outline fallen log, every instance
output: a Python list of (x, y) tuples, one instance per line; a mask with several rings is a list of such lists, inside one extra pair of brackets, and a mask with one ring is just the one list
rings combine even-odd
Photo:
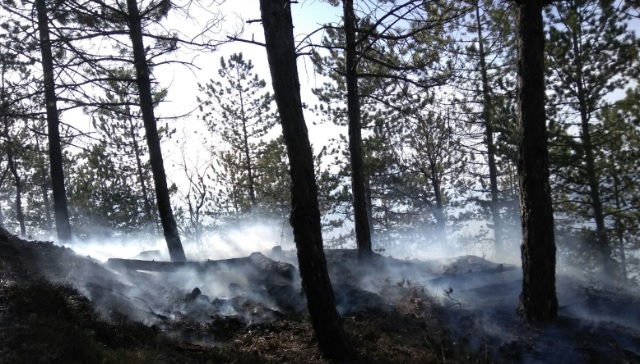
[(241, 270), (247, 272), (252, 272), (264, 279), (270, 279), (274, 274), (290, 281), (294, 278), (296, 268), (292, 265), (287, 263), (274, 261), (260, 253), (256, 252), (247, 257), (235, 258), (220, 260), (194, 261), (173, 262), (167, 261), (151, 261), (130, 259), (112, 258), (107, 261), (106, 265), (112, 269), (121, 270), (134, 270), (160, 272), (175, 272), (188, 270), (203, 274), (226, 270)]

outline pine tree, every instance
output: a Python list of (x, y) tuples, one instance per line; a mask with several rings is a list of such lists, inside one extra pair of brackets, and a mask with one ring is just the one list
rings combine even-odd
[(284, 141), (282, 135), (277, 138), (269, 141), (265, 143), (257, 157), (255, 165), (258, 176), (257, 197), (260, 202), (261, 210), (265, 213), (274, 215), (280, 218), (284, 218), (288, 216), (291, 208), (290, 203), (290, 193), (291, 185), (289, 177), (288, 179), (289, 168)]
[[(134, 85), (126, 79), (133, 79), (133, 70), (120, 68), (115, 70), (109, 70), (110, 74), (118, 76), (107, 82), (104, 97), (96, 97), (101, 106), (97, 109), (86, 107), (85, 113), (92, 116), (93, 125), (99, 133), (99, 143), (84, 151), (77, 157), (76, 174), (71, 176), (74, 182), (70, 195), (76, 214), (75, 223), (84, 226), (92, 223), (100, 223), (106, 227), (124, 232), (147, 230), (156, 222), (156, 210), (152, 203), (154, 193), (147, 187), (151, 184), (147, 149), (144, 142), (144, 135), (140, 112), (137, 103), (137, 91)], [(95, 186), (106, 186), (102, 192), (82, 193), (81, 190), (91, 189), (92, 182), (90, 172), (95, 168)], [(160, 103), (167, 92), (161, 90), (154, 93), (154, 103)], [(170, 136), (170, 130), (160, 127), (158, 131), (161, 138)], [(103, 200), (99, 209), (92, 208), (98, 202), (84, 200), (94, 198)], [(91, 208), (86, 211), (78, 210), (80, 206)]]
[[(480, 201), (482, 206), (488, 206), (492, 223), (494, 248), (497, 255), (509, 252), (506, 245), (508, 229), (507, 197), (514, 198), (503, 190), (505, 180), (511, 177), (508, 172), (511, 163), (515, 164), (516, 157), (509, 158), (500, 152), (506, 146), (502, 141), (511, 141), (504, 138), (502, 131), (513, 124), (514, 116), (504, 102), (513, 98), (515, 90), (515, 40), (512, 36), (514, 16), (513, 7), (491, 1), (478, 1), (473, 4), (473, 9), (464, 25), (468, 32), (460, 41), (464, 44), (471, 42), (464, 51), (469, 68), (460, 79), (460, 90), (464, 96), (464, 109), (468, 116), (470, 130), (466, 137), (468, 150), (474, 157), (470, 163), (473, 173), (477, 175), (482, 189), (488, 193), (491, 202)], [(510, 146), (516, 147), (515, 139)]]
[(638, 267), (638, 260), (631, 252), (636, 251), (640, 246), (640, 231), (637, 226), (640, 219), (640, 177), (637, 172), (637, 162), (640, 158), (640, 89), (636, 88), (627, 90), (626, 97), (613, 105), (600, 111), (598, 117), (602, 122), (604, 137), (607, 141), (598, 151), (597, 157), (598, 167), (602, 172), (602, 198), (605, 217), (609, 221), (612, 251), (613, 255), (618, 258), (620, 266), (619, 276), (621, 283), (626, 284), (631, 276), (630, 272)]
[(558, 305), (555, 283), (556, 261), (556, 251), (554, 231), (554, 221), (549, 183), (548, 155), (545, 104), (544, 56), (545, 42), (542, 11), (545, 4), (543, 0), (522, 0), (517, 2), (516, 29), (518, 56), (518, 113), (520, 137), (518, 168), (522, 232), (522, 256), (523, 284), (517, 313), (530, 323), (542, 323), (554, 320), (558, 313)]
[(44, 86), (44, 98), (48, 124), (49, 154), (54, 206), (54, 212), (58, 239), (62, 241), (69, 241), (71, 238), (71, 227), (69, 221), (65, 183), (62, 152), (60, 136), (60, 123), (57, 105), (57, 99), (55, 87), (53, 57), (51, 42), (51, 35), (49, 29), (49, 13), (45, 0), (36, 0), (35, 5), (37, 14), (39, 33), (39, 42), (42, 59)]
[[(30, 141), (28, 130), (28, 121), (25, 115), (29, 113), (29, 109), (27, 96), (28, 83), (34, 81), (28, 68), (29, 64), (23, 57), (12, 50), (8, 40), (0, 44), (0, 137), (2, 141), (1, 151), (6, 162), (6, 169), (4, 169), (3, 180), (12, 181), (15, 198), (13, 209), (15, 213), (15, 218), (19, 226), (19, 236), (26, 236), (25, 199), (27, 188), (27, 180), (29, 176), (24, 174), (30, 172), (26, 163)], [(5, 30), (16, 29), (14, 25), (5, 24)], [(8, 174), (12, 178), (7, 178)]]
[[(356, 200), (354, 189), (364, 183), (364, 197), (367, 207), (367, 219), (378, 245), (393, 240), (390, 235), (418, 224), (420, 212), (408, 214), (399, 206), (420, 205), (423, 197), (413, 188), (414, 195), (406, 196), (408, 186), (419, 184), (418, 179), (407, 172), (410, 168), (400, 165), (401, 160), (393, 150), (400, 150), (410, 127), (403, 109), (409, 105), (419, 113), (420, 105), (435, 108), (430, 90), (446, 81), (453, 66), (450, 62), (442, 62), (440, 51), (448, 49), (453, 40), (444, 34), (449, 20), (456, 16), (456, 11), (446, 5), (407, 2), (400, 5), (387, 4), (376, 12), (354, 14), (357, 19), (355, 46), (356, 61), (353, 66), (347, 64), (351, 47), (345, 33), (349, 20), (343, 28), (328, 27), (320, 49), (327, 48), (328, 54), (317, 51), (313, 58), (316, 69), (331, 80), (314, 91), (322, 103), (317, 109), (326, 119), (339, 125), (349, 125), (350, 138), (336, 138), (336, 145), (326, 151), (334, 155), (341, 172), (332, 178), (325, 174), (323, 179), (331, 190), (323, 194), (334, 197), (333, 212), (343, 214), (345, 219), (358, 220), (354, 212), (345, 209), (345, 200)], [(351, 184), (355, 182), (352, 150), (360, 133), (361, 129), (364, 180), (348, 191), (341, 187), (352, 175)], [(386, 26), (400, 19), (410, 25), (406, 27)], [(349, 102), (349, 89), (357, 95), (358, 106), (353, 100)], [(404, 100), (402, 95), (416, 95), (411, 101)], [(340, 221), (331, 221), (332, 225), (339, 226)], [(349, 145), (349, 153), (345, 152), (344, 145)], [(354, 84), (353, 78), (357, 78), (357, 88)], [(356, 115), (360, 121), (354, 124)], [(422, 182), (431, 185), (425, 178)], [(346, 12), (345, 19), (351, 19)], [(422, 191), (430, 188), (417, 188)]]
[(594, 245), (599, 252), (602, 283), (611, 284), (615, 276), (615, 263), (612, 257), (602, 196), (602, 171), (597, 162), (598, 150), (607, 142), (603, 137), (602, 120), (598, 119), (597, 111), (607, 105), (605, 95), (624, 86), (634, 69), (631, 65), (637, 54), (637, 44), (633, 32), (627, 30), (626, 17), (617, 7), (617, 3), (610, 0), (563, 1), (557, 2), (546, 12), (550, 22), (548, 37), (548, 55), (551, 95), (551, 120), (562, 132), (555, 135), (555, 143), (569, 148), (563, 158), (555, 158), (555, 173), (559, 179), (558, 190), (566, 198), (557, 205), (560, 210), (575, 204), (583, 219), (591, 219), (596, 228)]
[(238, 183), (232, 187), (234, 204), (239, 211), (247, 212), (260, 206), (258, 195), (259, 178), (256, 166), (258, 156), (262, 153), (264, 146), (260, 141), (271, 135), (277, 120), (272, 111), (273, 96), (264, 90), (266, 83), (253, 72), (253, 63), (244, 59), (242, 53), (231, 55), (228, 60), (221, 58), (219, 73), (222, 81), (210, 81), (204, 85), (199, 84), (199, 91), (205, 95), (198, 99), (202, 119), (213, 134), (221, 139), (223, 148), (216, 142), (215, 153), (220, 153), (224, 174), (234, 173), (232, 183)]
[(335, 305), (335, 298), (328, 272), (323, 246), (317, 188), (314, 171), (313, 156), (303, 113), (297, 69), (290, 1), (261, 0), (260, 4), (266, 47), (274, 93), (279, 113), (290, 166), (291, 186), (291, 222), (296, 246), (303, 289), (305, 293), (310, 317), (321, 354), (330, 359), (344, 362), (355, 358), (355, 352), (348, 340)]

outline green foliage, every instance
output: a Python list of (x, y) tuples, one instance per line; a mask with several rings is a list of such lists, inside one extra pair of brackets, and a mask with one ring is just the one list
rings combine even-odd
[(40, 98), (32, 93), (32, 89), (38, 89), (42, 84), (34, 74), (33, 61), (29, 53), (33, 42), (24, 38), (23, 26), (17, 19), (4, 23), (4, 32), (0, 42), (0, 170), (0, 209), (4, 210), (1, 215), (0, 223), (14, 231), (20, 231), (24, 228), (24, 234), (39, 234), (49, 231), (51, 223), (48, 201), (42, 197), (49, 193), (48, 172), (48, 163), (45, 156), (44, 141), (45, 129), (42, 119), (34, 117)]
[(640, 90), (636, 88), (627, 90), (626, 97), (611, 106), (600, 111), (599, 117), (602, 121), (607, 141), (598, 152), (598, 159), (602, 177), (602, 197), (605, 213), (610, 225), (611, 242), (616, 257), (620, 263), (624, 279), (636, 275), (640, 268), (636, 257), (629, 251), (636, 251), (640, 246), (640, 230), (637, 225), (640, 220), (640, 179), (638, 172), (637, 164), (640, 159), (640, 113), (638, 109), (640, 102)]
[[(448, 201), (444, 194), (449, 193), (456, 179), (453, 164), (458, 164), (462, 157), (453, 151), (455, 142), (452, 133), (456, 126), (443, 123), (445, 113), (435, 102), (436, 87), (445, 83), (455, 67), (453, 59), (442, 54), (452, 49), (453, 39), (447, 33), (450, 28), (449, 20), (457, 15), (457, 9), (453, 6), (426, 3), (402, 5), (414, 9), (409, 16), (389, 3), (369, 13), (359, 14), (357, 44), (360, 55), (357, 67), (363, 141), (365, 184), (374, 239), (380, 247), (387, 247), (401, 239), (424, 240), (427, 234), (417, 233), (417, 228), (445, 227), (446, 219), (443, 210)], [(338, 27), (327, 27), (321, 45), (325, 52), (316, 51), (312, 58), (317, 71), (331, 80), (313, 91), (321, 103), (314, 110), (328, 122), (346, 126), (346, 87), (344, 77), (344, 32)], [(352, 217), (347, 142), (343, 135), (334, 140), (332, 145), (321, 152), (320, 157), (331, 165), (319, 175), (320, 201), (324, 212), (333, 217), (325, 222), (329, 229), (341, 228)], [(433, 168), (423, 168), (429, 151)], [(448, 152), (437, 149), (446, 144)], [(439, 137), (445, 137), (440, 144)], [(393, 22), (399, 18), (398, 25)]]
[(475, 239), (490, 242), (502, 253), (514, 251), (513, 247), (504, 244), (518, 239), (519, 214), (517, 210), (516, 181), (515, 171), (518, 157), (518, 140), (515, 108), (516, 54), (514, 33), (515, 17), (514, 5), (490, 0), (471, 2), (469, 10), (461, 23), (458, 41), (465, 62), (454, 82), (456, 101), (459, 105), (460, 118), (465, 122), (465, 128), (461, 129), (461, 145), (468, 159), (466, 180), (467, 188), (460, 189), (467, 203), (465, 207), (468, 212), (461, 219), (486, 220), (488, 228), (492, 230), (491, 238), (482, 234)]
[(232, 55), (227, 59), (221, 58), (219, 73), (221, 81), (210, 80), (207, 84), (199, 84), (199, 89), (204, 95), (198, 98), (199, 103), (200, 117), (217, 140), (212, 142), (212, 153), (217, 162), (214, 181), (224, 187), (218, 203), (220, 211), (230, 211), (236, 213), (244, 213), (260, 207), (266, 210), (279, 209), (288, 204), (288, 194), (281, 194), (287, 187), (288, 174), (282, 175), (285, 170), (282, 166), (282, 140), (267, 141), (274, 136), (277, 119), (272, 110), (273, 96), (264, 90), (267, 84), (253, 72), (253, 64), (240, 53)]
[(623, 175), (630, 161), (620, 152), (633, 147), (633, 142), (624, 136), (633, 136), (631, 125), (621, 117), (612, 105), (613, 92), (626, 87), (637, 72), (633, 65), (637, 60), (638, 43), (633, 32), (627, 28), (628, 17), (618, 7), (618, 2), (589, 0), (554, 3), (547, 13), (549, 28), (547, 43), (549, 99), (549, 113), (551, 136), (551, 154), (554, 201), (559, 223), (570, 227), (595, 229), (597, 238), (592, 240), (592, 249), (597, 247), (611, 249), (612, 231), (618, 230), (621, 220), (607, 211), (615, 207), (614, 199), (621, 197), (617, 177)]
[(283, 136), (278, 137), (262, 144), (260, 152), (256, 159), (257, 181), (257, 198), (260, 203), (261, 211), (273, 216), (288, 217), (290, 209), (291, 181), (288, 160), (284, 143)]
[[(137, 88), (129, 80), (133, 78), (133, 70), (121, 68), (108, 71), (118, 77), (110, 82), (104, 96), (98, 99), (102, 107), (93, 112), (93, 125), (99, 133), (99, 142), (88, 147), (74, 157), (76, 162), (72, 168), (71, 181), (68, 191), (71, 205), (71, 214), (75, 229), (80, 237), (97, 232), (95, 225), (115, 231), (105, 230), (106, 235), (117, 231), (126, 232), (139, 231), (144, 227), (148, 228), (157, 220), (153, 185), (148, 159), (148, 150), (139, 108), (137, 104)], [(161, 138), (169, 138), (174, 130), (161, 127), (158, 131)], [(166, 96), (166, 90), (159, 90), (154, 95), (158, 104)], [(87, 109), (87, 114), (93, 110)]]

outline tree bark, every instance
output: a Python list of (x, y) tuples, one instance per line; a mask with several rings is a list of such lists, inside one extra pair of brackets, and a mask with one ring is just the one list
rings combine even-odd
[(15, 201), (16, 215), (20, 228), (20, 237), (26, 237), (26, 230), (25, 221), (22, 204), (22, 180), (18, 172), (14, 157), (13, 158), (12, 141), (9, 139), (8, 128), (6, 124), (7, 122), (5, 119), (5, 134), (7, 145), (7, 162), (10, 170), (14, 178), (16, 193)]
[(581, 126), (581, 131), (580, 136), (584, 153), (585, 170), (589, 187), (589, 194), (594, 214), (594, 218), (596, 225), (596, 232), (597, 246), (599, 250), (602, 267), (601, 278), (604, 283), (608, 285), (612, 284), (615, 278), (614, 267), (614, 262), (611, 253), (611, 248), (606, 230), (604, 215), (604, 211), (600, 194), (600, 190), (599, 177), (597, 173), (595, 164), (594, 147), (590, 127), (590, 116), (591, 112), (587, 103), (587, 96), (584, 87), (584, 81), (581, 54), (580, 40), (575, 32), (572, 32), (572, 39), (574, 55), (575, 70), (575, 84), (577, 91), (577, 95), (579, 106)]
[[(446, 217), (444, 211), (444, 205), (441, 186), (442, 177), (440, 173), (438, 173), (438, 165), (436, 160), (430, 158), (429, 165), (430, 172), (427, 177), (430, 179), (434, 193), (435, 206), (432, 206), (433, 214), (435, 219), (438, 232), (442, 237), (446, 236)], [(425, 174), (423, 170), (423, 174)]]
[(493, 123), (493, 104), (489, 86), (486, 59), (480, 14), (480, 2), (476, 2), (476, 12), (477, 30), (479, 47), (480, 67), (482, 84), (483, 106), (483, 118), (485, 129), (488, 162), (491, 200), (490, 208), (492, 215), (493, 223), (495, 254), (497, 255), (503, 250), (502, 234), (502, 220), (500, 215), (499, 202), (499, 193), (497, 179), (498, 172), (495, 159), (496, 149), (493, 137), (494, 130)]
[(156, 193), (157, 204), (165, 239), (167, 243), (171, 261), (185, 261), (186, 257), (181, 243), (177, 226), (170, 203), (170, 199), (157, 128), (153, 107), (153, 99), (151, 90), (150, 71), (146, 56), (143, 41), (141, 19), (136, 0), (127, 0), (130, 37), (132, 42), (136, 77), (140, 98), (140, 104), (150, 156), (150, 160)]
[(554, 224), (549, 181), (547, 137), (545, 108), (544, 63), (544, 31), (542, 13), (544, 2), (540, 0), (518, 0), (517, 5), (517, 17), (516, 30), (518, 50), (517, 66), (518, 70), (518, 114), (520, 133), (518, 167), (522, 232), (522, 250), (523, 286), (517, 313), (528, 322), (535, 323), (549, 322), (557, 318), (558, 304), (555, 286), (556, 252), (554, 237)]
[(129, 123), (129, 127), (136, 161), (137, 172), (142, 194), (145, 214), (145, 219), (150, 225), (154, 221), (152, 213), (152, 209), (148, 194), (143, 166), (141, 156), (141, 150), (138, 143), (136, 134), (135, 129), (132, 118), (129, 116), (127, 119)]
[(367, 200), (366, 196), (362, 150), (361, 121), (361, 114), (359, 98), (357, 64), (356, 19), (352, 0), (343, 0), (345, 40), (345, 74), (347, 93), (347, 104), (350, 160), (351, 164), (353, 204), (354, 208), (354, 219), (359, 261), (370, 262), (372, 258), (372, 251), (371, 236), (367, 210)]
[(53, 64), (53, 60), (48, 22), (48, 13), (45, 0), (36, 0), (36, 9), (38, 18), (38, 22), (44, 81), (44, 93), (46, 105), (48, 132), (50, 166), (55, 218), (58, 239), (61, 241), (67, 241), (71, 240), (71, 229), (69, 221), (66, 192), (65, 187), (62, 152), (59, 128), (59, 117), (57, 107), (57, 97), (55, 91)]
[[(621, 220), (619, 214), (615, 214), (615, 229), (618, 241), (618, 247), (620, 251), (620, 264), (621, 274), (620, 278), (622, 283), (626, 285), (628, 277), (627, 269), (625, 245), (624, 224)], [(614, 186), (614, 191), (616, 211), (620, 212), (622, 208), (620, 201), (620, 194), (619, 187), (620, 183), (618, 175), (614, 172), (613, 178)], [(614, 163), (612, 160), (612, 166)]]
[[(40, 184), (43, 201), (43, 207), (45, 215), (45, 230), (47, 233), (51, 232), (52, 227), (51, 220), (50, 203), (48, 191), (49, 190), (48, 185), (46, 167), (43, 159), (39, 158), (39, 164), (41, 180)], [(38, 151), (41, 151), (40, 146), (39, 139), (40, 138), (36, 137), (36, 146)]]
[(22, 205), (22, 180), (19, 174), (17, 166), (14, 158), (13, 147), (14, 143), (11, 138), (9, 127), (10, 122), (7, 110), (5, 110), (6, 105), (8, 105), (5, 83), (6, 67), (3, 63), (1, 77), (2, 75), (2, 83), (0, 99), (2, 106), (5, 145), (7, 160), (7, 165), (13, 176), (16, 190), (16, 199), (15, 201), (16, 215), (20, 228), (20, 236), (23, 237), (26, 235), (26, 229), (24, 215)]
[(239, 97), (242, 119), (243, 147), (243, 153), (246, 159), (246, 165), (247, 174), (249, 194), (251, 205), (252, 210), (256, 208), (257, 202), (255, 190), (254, 174), (252, 161), (249, 144), (249, 138), (247, 128), (247, 121), (244, 104), (244, 96), (241, 90), (239, 90)]
[(289, 0), (261, 0), (260, 4), (268, 59), (276, 102), (279, 112), (290, 165), (292, 203), (291, 222), (298, 254), (299, 268), (306, 297), (310, 317), (321, 353), (327, 358), (342, 361), (353, 358), (354, 351), (349, 342), (342, 326), (341, 320), (335, 306), (335, 298), (327, 270), (327, 264), (323, 249), (320, 215), (317, 196), (317, 187), (314, 173), (313, 156), (304, 119), (300, 94), (300, 87), (297, 69), (290, 4)]

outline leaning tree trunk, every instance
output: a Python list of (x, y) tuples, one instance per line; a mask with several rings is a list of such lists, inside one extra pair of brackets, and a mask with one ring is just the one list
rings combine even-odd
[(153, 107), (153, 99), (151, 90), (150, 71), (146, 57), (143, 41), (141, 19), (136, 0), (127, 0), (129, 16), (130, 37), (132, 42), (136, 77), (140, 98), (140, 104), (150, 156), (150, 162), (155, 186), (158, 209), (165, 238), (172, 261), (182, 261), (187, 260), (181, 243), (177, 226), (170, 203), (170, 199), (157, 128)]
[(556, 248), (554, 238), (554, 224), (549, 181), (547, 137), (545, 108), (544, 63), (544, 33), (542, 13), (544, 2), (540, 0), (518, 0), (517, 5), (517, 17), (516, 30), (518, 49), (518, 93), (517, 97), (520, 134), (518, 167), (522, 232), (523, 238), (521, 247), (523, 276), (523, 286), (517, 313), (529, 322), (538, 323), (551, 321), (557, 317), (558, 307), (555, 285), (556, 257)]
[(367, 201), (365, 187), (364, 171), (362, 149), (361, 124), (361, 117), (358, 91), (356, 26), (356, 19), (353, 7), (353, 0), (343, 0), (344, 14), (345, 44), (345, 75), (347, 91), (348, 124), (349, 136), (349, 145), (351, 168), (355, 228), (359, 259), (364, 262), (370, 261), (372, 256), (372, 249), (370, 229), (367, 211)]
[(313, 156), (303, 115), (296, 59), (290, 4), (290, 0), (261, 0), (260, 4), (265, 36), (265, 41), (275, 97), (281, 119), (282, 129), (290, 164), (292, 203), (291, 219), (298, 256), (302, 285), (306, 295), (308, 308), (311, 320), (321, 353), (327, 358), (342, 361), (353, 357), (354, 352), (346, 336), (335, 306), (335, 299), (327, 269), (327, 265), (323, 249), (320, 215), (317, 196), (317, 187), (314, 173)]
[(46, 0), (36, 0), (36, 7), (38, 22), (44, 81), (44, 92), (46, 108), (48, 130), (49, 152), (54, 208), (54, 213), (58, 238), (61, 241), (69, 241), (71, 238), (71, 230), (69, 220), (65, 187), (61, 143), (59, 129), (59, 117), (57, 107), (57, 99), (55, 91), (52, 50), (47, 15)]

